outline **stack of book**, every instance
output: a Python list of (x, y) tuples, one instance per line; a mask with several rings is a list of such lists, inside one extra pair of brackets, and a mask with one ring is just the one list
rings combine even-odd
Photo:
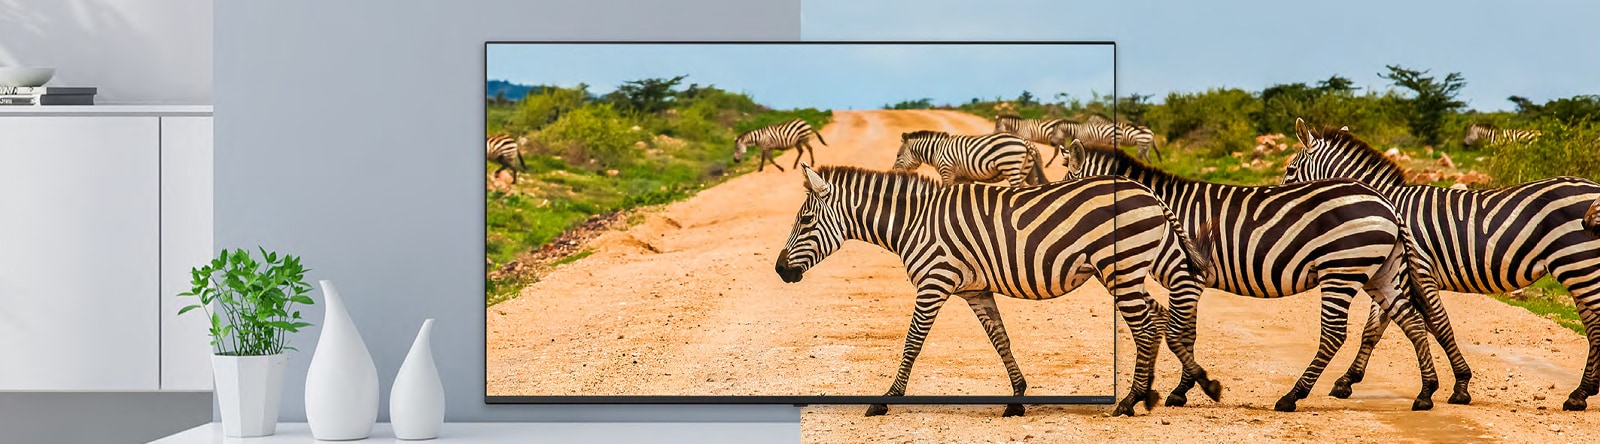
[(0, 105), (22, 105), (26, 106), (41, 105), (93, 105), (93, 98), (97, 91), (96, 87), (61, 87), (51, 86), (29, 87), (10, 87), (0, 86)]

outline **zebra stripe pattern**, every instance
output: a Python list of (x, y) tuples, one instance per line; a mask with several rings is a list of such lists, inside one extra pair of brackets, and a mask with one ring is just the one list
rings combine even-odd
[(487, 137), (486, 144), (486, 160), (496, 162), (501, 166), (492, 175), (497, 176), (504, 171), (510, 170), (513, 184), (517, 182), (517, 173), (524, 169), (523, 160), (516, 140), (506, 135), (492, 135)]
[(1019, 186), (1045, 183), (1040, 157), (1032, 143), (1017, 136), (999, 133), (979, 136), (958, 136), (936, 131), (919, 131), (902, 134), (902, 141), (893, 168), (897, 171), (913, 171), (926, 162), (938, 170), (943, 185), (948, 186), (958, 183), (1007, 181), (1011, 186)]
[(1065, 121), (1061, 119), (1026, 119), (1013, 115), (1004, 115), (996, 117), (994, 132), (1012, 134), (1034, 143), (1052, 144), (1051, 136), (1056, 125)]
[[(1588, 357), (1583, 377), (1564, 405), (1565, 410), (1585, 410), (1587, 398), (1600, 390), (1600, 226), (1594, 210), (1600, 207), (1600, 184), (1580, 178), (1559, 177), (1491, 190), (1460, 190), (1405, 183), (1403, 169), (1346, 130), (1311, 131), (1303, 121), (1297, 121), (1297, 137), (1306, 148), (1296, 155), (1285, 173), (1285, 183), (1328, 178), (1353, 178), (1374, 187), (1393, 202), (1402, 217), (1411, 222), (1411, 230), (1426, 260), (1437, 266), (1430, 272), (1443, 290), (1471, 293), (1502, 293), (1524, 288), (1546, 275), (1554, 275), (1571, 293), (1589, 337)], [(1386, 326), (1383, 319), (1369, 319), (1361, 351), (1342, 384), (1360, 382), (1371, 346), (1377, 342)]]
[[(1306, 397), (1347, 336), (1348, 309), (1357, 292), (1363, 289), (1402, 326), (1415, 347), (1423, 382), (1422, 389), (1413, 404), (1414, 411), (1432, 408), (1431, 396), (1438, 384), (1431, 358), (1424, 319), (1415, 309), (1416, 292), (1437, 291), (1419, 287), (1408, 260), (1417, 256), (1409, 250), (1403, 224), (1381, 194), (1354, 180), (1331, 180), (1279, 186), (1239, 186), (1188, 180), (1141, 163), (1117, 148), (1086, 148), (1076, 139), (1064, 152), (1069, 178), (1103, 174), (1124, 176), (1147, 187), (1176, 214), (1186, 231), (1194, 233), (1203, 253), (1214, 253), (1214, 277), (1208, 286), (1239, 295), (1262, 298), (1284, 297), (1313, 289), (1322, 290), (1321, 339), (1315, 358), (1292, 390), (1276, 403), (1276, 411), (1295, 411), (1297, 401)], [(1171, 295), (1168, 346), (1175, 351), (1193, 349), (1199, 294)], [(1186, 375), (1168, 399), (1168, 406), (1183, 405), (1194, 382)]]
[(755, 146), (761, 149), (761, 161), (758, 165), (758, 172), (764, 170), (765, 163), (770, 163), (781, 172), (785, 170), (775, 162), (774, 149), (794, 148), (798, 150), (793, 167), (800, 163), (800, 155), (808, 153), (811, 163), (815, 165), (814, 149), (810, 144), (812, 137), (825, 146), (826, 142), (818, 132), (805, 120), (797, 118), (790, 121), (774, 124), (746, 132), (736, 138), (736, 150), (733, 158), (735, 163), (741, 162), (749, 146)]
[(1154, 145), (1154, 134), (1149, 128), (1125, 123), (1114, 124), (1106, 121), (1101, 117), (1091, 121), (1082, 123), (1065, 121), (1055, 126), (1051, 138), (1051, 145), (1061, 148), (1066, 146), (1066, 142), (1074, 139), (1081, 140), (1086, 146), (1096, 148), (1116, 148), (1119, 144), (1123, 146), (1137, 146), (1139, 150), (1139, 159), (1148, 161), (1153, 150), (1158, 160), (1163, 156)]
[[(1154, 277), (1177, 294), (1198, 295), (1210, 266), (1204, 257), (1193, 254), (1193, 247), (1164, 206), (1142, 186), (1122, 178), (1100, 177), (1021, 188), (970, 184), (942, 187), (924, 176), (903, 172), (876, 172), (848, 167), (822, 167), (815, 171), (803, 165), (807, 195), (774, 269), (785, 282), (794, 283), (848, 240), (866, 241), (900, 255), (916, 291), (916, 304), (899, 368), (885, 397), (904, 396), (912, 366), (941, 307), (953, 295), (966, 300), (979, 319), (1005, 365), (1015, 396), (1022, 396), (1028, 386), (1011, 353), (1009, 340), (994, 301), (994, 295), (1037, 300), (1059, 298), (1097, 275), (1114, 298), (1117, 310), (1132, 330), (1137, 346), (1137, 362), (1131, 388), (1114, 413), (1130, 416), (1139, 400), (1151, 409), (1160, 396), (1150, 389), (1165, 318), (1164, 310), (1144, 288), (1146, 276)], [(867, 416), (886, 414), (887, 406), (880, 404), (868, 408)], [(1016, 403), (1006, 408), (1006, 416), (1021, 415), (1024, 407)]]
[(1540, 130), (1522, 129), (1501, 129), (1489, 124), (1477, 123), (1469, 126), (1463, 141), (1464, 146), (1472, 146), (1480, 142), (1484, 142), (1489, 146), (1508, 143), (1527, 143), (1537, 139), (1541, 134)]

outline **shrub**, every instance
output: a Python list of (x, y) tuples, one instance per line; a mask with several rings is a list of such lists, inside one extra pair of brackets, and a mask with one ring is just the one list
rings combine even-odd
[(1563, 122), (1547, 116), (1528, 127), (1543, 132), (1538, 139), (1530, 143), (1509, 143), (1490, 147), (1493, 151), (1487, 160), (1487, 167), (1494, 186), (1508, 186), (1558, 176), (1571, 176), (1600, 180), (1600, 146), (1600, 121)]
[(1406, 120), (1412, 134), (1420, 139), (1423, 144), (1438, 146), (1443, 139), (1443, 124), (1447, 115), (1452, 114), (1465, 107), (1465, 103), (1455, 99), (1466, 83), (1460, 73), (1450, 73), (1441, 81), (1435, 81), (1434, 77), (1426, 76), (1428, 70), (1418, 71), (1408, 69), (1395, 65), (1388, 65), (1389, 73), (1379, 75), (1385, 79), (1391, 80), (1395, 85), (1412, 91), (1416, 95), (1405, 101), (1408, 111)]
[(1168, 141), (1184, 139), (1187, 143), (1203, 148), (1212, 156), (1225, 156), (1232, 152), (1253, 149), (1256, 132), (1253, 116), (1259, 115), (1262, 111), (1262, 102), (1249, 92), (1240, 89), (1230, 88), (1226, 89), (1213, 89), (1199, 93), (1171, 93), (1167, 97), (1164, 105), (1151, 108), (1147, 118), (1152, 131), (1165, 135)]
[(642, 132), (631, 131), (610, 104), (589, 104), (566, 113), (538, 133), (538, 139), (550, 147), (567, 147), (568, 155), (583, 161), (594, 160), (603, 168), (618, 167), (626, 163), (635, 142), (639, 141)]
[(564, 114), (582, 106), (588, 97), (587, 86), (581, 84), (576, 88), (543, 87), (541, 93), (528, 95), (520, 102), (503, 125), (504, 129), (515, 134), (522, 134), (539, 130), (556, 121)]

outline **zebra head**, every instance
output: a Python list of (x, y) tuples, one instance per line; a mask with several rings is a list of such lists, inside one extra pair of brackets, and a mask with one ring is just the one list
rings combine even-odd
[(1468, 127), (1467, 132), (1463, 140), (1463, 146), (1470, 147), (1477, 143), (1480, 139), (1490, 135), (1494, 128), (1489, 125), (1481, 123), (1474, 123)]
[(1059, 149), (1063, 149), (1069, 140), (1075, 139), (1075, 135), (1072, 128), (1073, 124), (1065, 121), (1061, 121), (1051, 127), (1048, 134), (1049, 143), (1053, 146)]
[(1085, 163), (1087, 156), (1086, 149), (1081, 140), (1073, 138), (1068, 146), (1058, 146), (1058, 150), (1062, 158), (1062, 162), (1066, 169), (1066, 174), (1064, 179), (1080, 179), (1085, 177)]
[(741, 162), (747, 151), (748, 146), (750, 143), (750, 134), (749, 132), (741, 134), (736, 138), (736, 148), (733, 157), (733, 162), (737, 164)]
[[(1302, 119), (1296, 118), (1295, 133), (1303, 148), (1294, 154), (1286, 166), (1282, 184), (1289, 184), (1338, 177), (1343, 177), (1331, 169), (1331, 166), (1354, 159), (1342, 159), (1337, 155), (1341, 150), (1328, 148), (1333, 141), (1329, 138), (1335, 132), (1325, 130), (1321, 132), (1315, 131)], [(1339, 129), (1336, 133), (1348, 133), (1348, 126)]]
[(803, 162), (801, 168), (804, 176), (807, 198), (798, 213), (787, 243), (778, 256), (775, 271), (785, 283), (799, 282), (807, 270), (824, 259), (838, 248), (845, 239), (845, 220), (839, 199), (834, 186)]
[(924, 160), (912, 147), (917, 138), (912, 136), (917, 133), (902, 133), (902, 143), (899, 149), (893, 166), (893, 170), (898, 171), (913, 171), (920, 167)]

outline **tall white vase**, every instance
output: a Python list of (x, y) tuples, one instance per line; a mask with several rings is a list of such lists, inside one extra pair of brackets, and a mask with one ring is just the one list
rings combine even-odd
[(324, 293), (326, 314), (321, 327), (321, 332), (306, 376), (305, 395), (306, 418), (313, 437), (319, 440), (351, 440), (368, 438), (377, 419), (379, 400), (379, 385), (375, 366), (369, 352), (350, 318), (344, 302), (330, 281), (322, 279), (319, 283)]
[(431, 351), (431, 333), (435, 319), (426, 319), (423, 324), (409, 352), (397, 374), (390, 395), (390, 421), (396, 438), (407, 440), (433, 439), (437, 437), (444, 419), (444, 391)]

